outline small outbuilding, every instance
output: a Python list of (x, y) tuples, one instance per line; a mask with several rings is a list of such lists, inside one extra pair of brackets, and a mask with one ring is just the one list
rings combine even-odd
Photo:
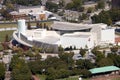
[(119, 74), (120, 68), (115, 66), (107, 66), (103, 67), (95, 68), (89, 70), (92, 74), (93, 76), (106, 75), (112, 75)]

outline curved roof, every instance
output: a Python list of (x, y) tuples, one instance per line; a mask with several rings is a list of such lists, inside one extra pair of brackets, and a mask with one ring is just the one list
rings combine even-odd
[(65, 31), (74, 30), (80, 30), (89, 29), (93, 27), (88, 24), (79, 24), (75, 23), (63, 22), (59, 22), (55, 21), (54, 24), (51, 25), (52, 28), (56, 30), (61, 30)]
[(51, 26), (54, 30), (65, 31), (77, 31), (81, 30), (90, 29), (94, 27), (98, 27), (105, 28), (107, 27), (107, 25), (102, 23), (94, 24), (84, 24), (80, 23), (82, 24), (75, 23), (63, 22), (55, 21), (54, 24), (51, 25)]
[[(16, 30), (13, 34), (13, 38), (18, 41), (18, 42), (27, 46), (33, 47), (31, 46), (35, 45), (31, 43), (30, 45), (29, 42), (27, 42), (28, 41), (33, 41), (42, 43), (56, 45), (54, 44), (58, 43), (59, 39), (60, 39), (60, 35), (58, 34), (54, 31), (46, 31), (46, 35), (42, 38), (38, 38), (41, 36), (37, 35), (34, 37), (33, 36), (34, 30), (26, 30), (26, 32), (22, 33), (21, 33), (27, 40), (26, 41), (26, 42), (22, 40), (22, 38), (18, 38), (17, 33), (17, 32)], [(36, 31), (36, 30), (35, 29), (35, 31)]]
[(17, 31), (14, 31), (13, 34), (13, 38), (20, 43), (30, 47), (31, 47), (33, 46), (29, 44), (18, 38), (17, 33)]

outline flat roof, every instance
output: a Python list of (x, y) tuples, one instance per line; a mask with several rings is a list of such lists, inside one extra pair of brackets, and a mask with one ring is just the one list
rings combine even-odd
[(37, 8), (41, 8), (41, 6), (39, 5), (37, 6), (19, 6), (18, 9), (26, 9)]
[(72, 33), (67, 33), (62, 36), (65, 37), (76, 37), (87, 38), (92, 35), (90, 34), (92, 33), (86, 32), (87, 33), (81, 32), (76, 32)]
[[(60, 35), (55, 31), (46, 31), (43, 29), (35, 29), (31, 30), (27, 30), (23, 33), (22, 34), (27, 38), (32, 37), (32, 35), (33, 35), (34, 38), (31, 38), (36, 41), (50, 44), (54, 44), (59, 41), (60, 37)], [(42, 32), (40, 31), (45, 31), (45, 36), (44, 34), (43, 38), (39, 38), (40, 36), (38, 35), (34, 36), (33, 34), (35, 34), (33, 33), (37, 31)]]
[(104, 66), (106, 67), (95, 68), (88, 70), (93, 74), (102, 73), (107, 72), (120, 70), (120, 68), (119, 68), (115, 66)]

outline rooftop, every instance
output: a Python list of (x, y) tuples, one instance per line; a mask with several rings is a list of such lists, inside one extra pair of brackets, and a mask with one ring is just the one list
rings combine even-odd
[(19, 6), (18, 10), (19, 9), (26, 9), (37, 8), (41, 8), (41, 6), (37, 5), (39, 6)]
[(106, 67), (95, 68), (88, 70), (93, 74), (101, 73), (114, 71), (120, 70), (120, 68), (119, 68), (115, 66), (104, 66)]
[(33, 30), (27, 30), (23, 33), (22, 34), (28, 39), (37, 41), (45, 43), (54, 44), (58, 42), (60, 37), (61, 36), (54, 31), (47, 31), (43, 29), (35, 29)]
[(53, 25), (51, 25), (52, 28), (56, 30), (64, 30), (62, 31), (66, 30), (64, 31), (75, 30), (81, 30), (90, 29), (94, 27), (99, 27), (103, 28), (107, 27), (107, 25), (102, 23), (96, 24), (84, 24), (80, 23), (82, 24), (75, 23), (63, 22), (55, 21)]
[(69, 37), (78, 37), (87, 38), (92, 34), (88, 32), (85, 33), (81, 32), (75, 32), (70, 34), (69, 32), (67, 35), (67, 33), (62, 36)]

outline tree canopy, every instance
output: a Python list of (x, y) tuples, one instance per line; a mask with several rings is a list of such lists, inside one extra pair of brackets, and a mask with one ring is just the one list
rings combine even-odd
[(36, 6), (34, 5), (40, 5), (41, 4), (41, 0), (12, 0), (10, 1), (14, 4), (25, 5), (27, 6), (30, 5)]
[(112, 9), (108, 11), (103, 11), (98, 14), (100, 15), (95, 15), (90, 18), (92, 18), (92, 22), (95, 23), (105, 23), (109, 25), (110, 25), (115, 22), (120, 20), (120, 15), (119, 17), (120, 13), (120, 10), (118, 9)]

